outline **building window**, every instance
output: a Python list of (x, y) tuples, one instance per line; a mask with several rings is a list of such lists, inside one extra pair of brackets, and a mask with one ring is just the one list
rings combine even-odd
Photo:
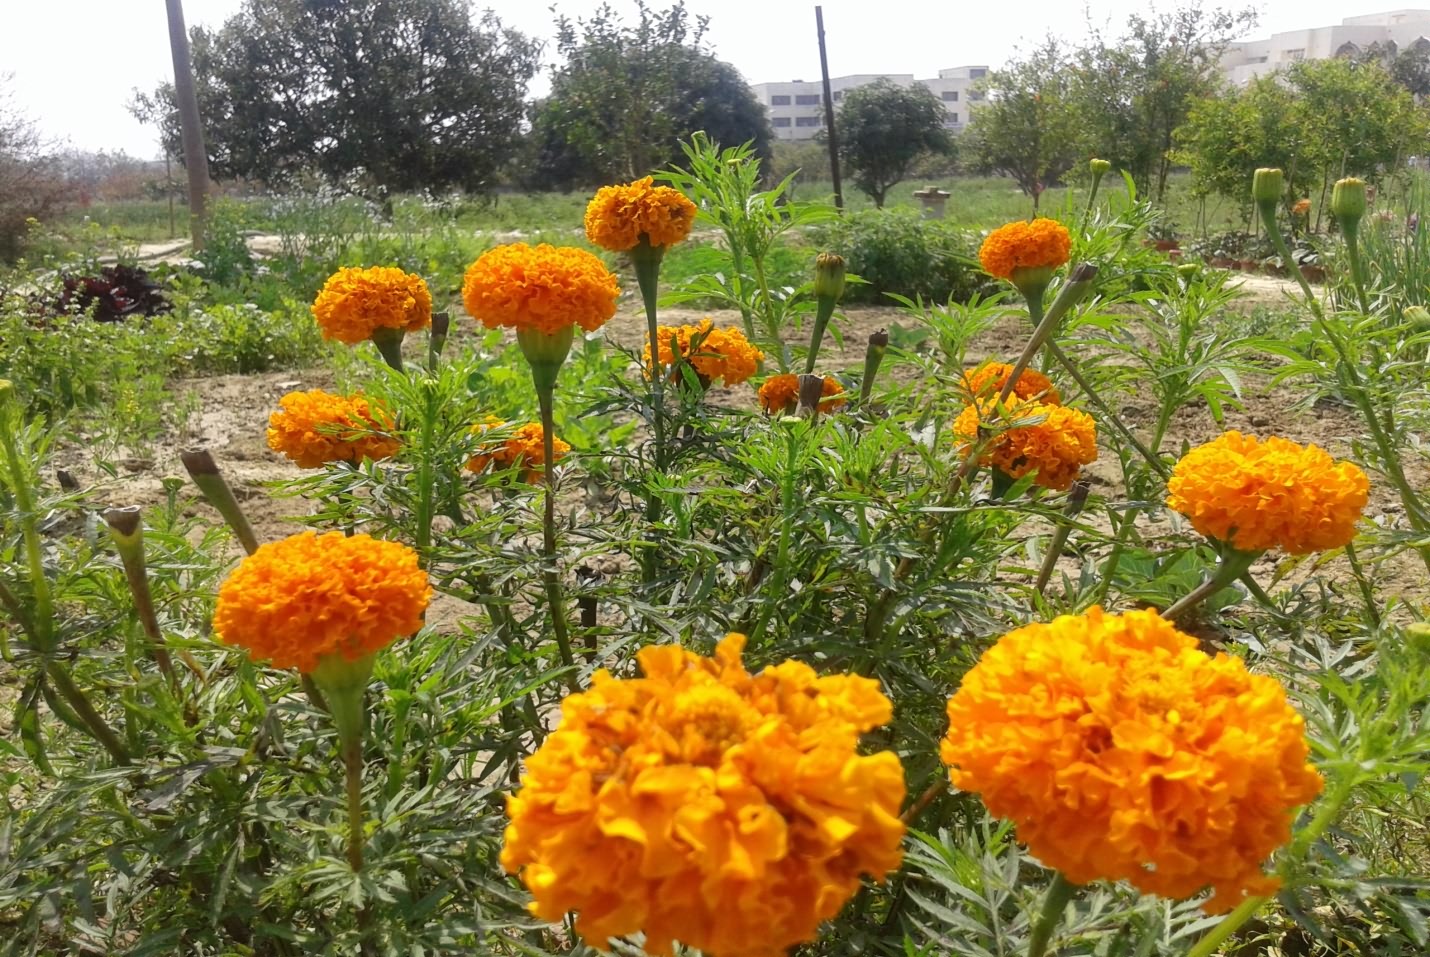
[(1300, 48), (1298, 49), (1292, 49), (1285, 51), (1285, 59), (1296, 61), (1302, 61), (1305, 57), (1305, 48)]
[(772, 95), (770, 99), (770, 104), (773, 106), (787, 106), (791, 104), (791, 97), (788, 95)]
[(948, 102), (957, 102), (959, 99), (959, 92), (955, 90), (953, 91), (944, 91), (942, 94), (942, 100)]
[(959, 115), (957, 112), (949, 113), (949, 119), (952, 124), (958, 124), (960, 121)]
[(791, 118), (787, 116), (778, 116), (772, 118), (772, 123), (775, 128), (787, 128), (791, 126)]
[(980, 101), (984, 99), (984, 94), (979, 91), (970, 91), (969, 96), (969, 101)]
[(969, 72), (970, 79), (976, 79), (985, 77), (987, 73), (987, 68), (971, 68)]
[(832, 93), (832, 100), (837, 102), (842, 100), (843, 91), (836, 91)]
[(802, 116), (795, 118), (797, 127), (818, 127), (822, 125), (821, 117), (815, 116)]
[(818, 94), (801, 94), (795, 96), (795, 105), (800, 105), (804, 106), (811, 105), (818, 105), (820, 98)]

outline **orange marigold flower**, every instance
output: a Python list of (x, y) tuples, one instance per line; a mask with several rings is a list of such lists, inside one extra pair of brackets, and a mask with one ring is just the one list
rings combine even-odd
[(1070, 256), (1071, 242), (1068, 230), (1061, 222), (1046, 218), (1038, 218), (1031, 221), (1014, 221), (994, 230), (984, 239), (979, 252), (980, 262), (985, 272), (997, 278), (1011, 280), (1016, 269), (1055, 269), (1065, 264)]
[[(681, 358), (690, 363), (705, 385), (720, 378), (726, 386), (742, 383), (756, 373), (765, 354), (747, 340), (743, 332), (736, 327), (714, 328), (711, 320), (707, 318), (696, 325), (683, 325), (679, 327), (659, 326), (657, 330), (660, 343), (660, 362), (663, 368), (672, 368), (676, 359), (671, 347), (674, 339)], [(649, 377), (651, 365), (650, 341), (647, 334), (643, 355), (643, 365)]]
[[(474, 472), (482, 472), (492, 465), (501, 470), (524, 465), (528, 473), (539, 473), (545, 469), (544, 430), (540, 423), (530, 423), (518, 427), (499, 443), (492, 442), (479, 446), (479, 451), (469, 459), (465, 468)], [(473, 426), (472, 432), (478, 434), (505, 427), (507, 423), (494, 416), (489, 415), (484, 422)], [(571, 446), (557, 436), (553, 436), (553, 456), (557, 464), (571, 450)]]
[(664, 186), (654, 186), (650, 176), (628, 184), (604, 187), (598, 190), (586, 209), (584, 222), (587, 238), (596, 245), (615, 252), (627, 251), (638, 245), (643, 235), (653, 247), (668, 247), (685, 239), (690, 231), (697, 211), (695, 204), (678, 190)]
[(948, 704), (949, 729), (940, 749), (954, 786), (978, 793), (992, 814), (1014, 821), (1020, 838), (1038, 858), (1079, 884), (1101, 879), (1128, 881), (1144, 892), (1182, 899), (1210, 887), (1216, 892), (1206, 909), (1219, 913), (1235, 907), (1244, 896), (1272, 893), (1278, 882), (1261, 871), (1264, 860), (1289, 839), (1293, 809), (1314, 799), (1323, 783), (1309, 763), (1303, 722), (1276, 679), (1249, 673), (1241, 659), (1220, 652), (1214, 659), (1198, 650), (1197, 642), (1151, 611), (1132, 611), (1117, 617), (1095, 607), (1084, 614), (1026, 626), (1004, 635), (965, 676)]
[(393, 428), (393, 419), (385, 409), (369, 402), (361, 394), (345, 397), (315, 389), (304, 392), (289, 392), (279, 400), (280, 410), (271, 413), (266, 434), (269, 448), (284, 455), (302, 468), (317, 468), (327, 463), (345, 461), (381, 460), (394, 455), (400, 447), (400, 442), (384, 432)]
[[(1013, 365), (997, 362), (987, 362), (971, 372), (964, 372), (963, 381), (967, 394), (972, 399), (997, 399), (1013, 370)], [(1060, 394), (1046, 375), (1032, 368), (1025, 368), (1020, 374), (1010, 395), (1025, 399), (1036, 399), (1044, 404), (1061, 405)]]
[(614, 315), (619, 291), (617, 279), (594, 254), (577, 248), (517, 243), (494, 247), (483, 254), (465, 271), (463, 297), (467, 311), (489, 328), (506, 327), (535, 330), (548, 335), (558, 334), (573, 324), (588, 332), (595, 331)]
[(805, 664), (789, 660), (751, 676), (740, 662), (745, 636), (731, 634), (708, 659), (672, 645), (644, 647), (637, 655), (644, 678), (620, 679), (598, 670), (589, 689), (562, 701), (560, 725), (528, 761), (519, 791), (509, 798), (502, 865), (520, 874), (533, 895), (532, 914), (552, 922), (575, 910), (578, 934), (603, 949), (609, 939), (643, 930), (648, 954), (669, 955), (674, 941), (718, 957), (782, 957), (791, 946), (814, 939), (820, 923), (833, 917), (859, 886), (862, 873), (881, 878), (901, 863), (903, 772), (893, 751), (860, 754), (859, 735), (890, 720), (892, 707), (873, 679), (847, 675), (821, 677)]
[(1355, 527), (1368, 500), (1369, 481), (1364, 471), (1349, 461), (1335, 462), (1326, 451), (1314, 445), (1304, 446), (1276, 436), (1262, 441), (1234, 430), (1189, 451), (1177, 464), (1168, 483), (1168, 506), (1188, 517), (1196, 531), (1246, 552), (1261, 551), (1279, 547), (1293, 556), (1344, 546), (1355, 537)]
[[(793, 373), (782, 373), (767, 378), (757, 391), (762, 409), (769, 414), (779, 414), (793, 411), (797, 403), (799, 390), (798, 375)], [(820, 411), (825, 413), (832, 412), (845, 405), (847, 400), (839, 397), (844, 393), (844, 386), (834, 376), (824, 376)]]
[(421, 277), (394, 267), (375, 266), (367, 268), (342, 268), (328, 278), (311, 308), (324, 338), (352, 345), (368, 340), (376, 330), (386, 329), (404, 332), (416, 331), (431, 325), (432, 299), (426, 283)]
[(401, 543), (381, 541), (361, 533), (350, 537), (334, 531), (320, 536), (308, 531), (261, 546), (238, 565), (219, 590), (213, 621), (214, 634), (225, 644), (244, 647), (255, 660), (271, 662), (274, 667), (311, 673), (325, 656), (336, 655), (349, 662), (382, 650), (398, 638), (410, 635), (419, 629), (432, 592), (414, 551)]
[(981, 455), (980, 464), (991, 464), (1014, 480), (1034, 472), (1034, 483), (1053, 490), (1066, 490), (1077, 477), (1080, 467), (1096, 460), (1098, 455), (1094, 420), (1080, 410), (1012, 396), (1002, 405), (1006, 415), (998, 411), (996, 396), (966, 406), (952, 426), (956, 437), (964, 441), (963, 454), (967, 455), (987, 434), (980, 434), (981, 429), (1001, 429)]
[(1311, 201), (1306, 198), (1302, 198), (1294, 203), (1292, 209), (1293, 214), (1297, 216), (1305, 216), (1311, 211)]

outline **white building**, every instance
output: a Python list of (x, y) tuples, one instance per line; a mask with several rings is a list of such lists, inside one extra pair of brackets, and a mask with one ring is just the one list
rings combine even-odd
[[(967, 123), (971, 105), (983, 97), (973, 88), (988, 72), (987, 66), (962, 66), (941, 70), (936, 78), (918, 80), (911, 74), (858, 74), (831, 78), (830, 85), (836, 111), (847, 91), (883, 79), (905, 88), (921, 83), (944, 103), (946, 113), (945, 126), (954, 131), (961, 131)], [(753, 86), (756, 96), (767, 109), (776, 138), (787, 140), (810, 140), (824, 127), (823, 90), (821, 81), (794, 80), (787, 82), (760, 83)]]
[(1326, 59), (1359, 53), (1374, 45), (1383, 51), (1391, 52), (1417, 45), (1430, 46), (1430, 10), (1407, 9), (1347, 18), (1339, 25), (1282, 32), (1266, 38), (1229, 44), (1223, 56), (1222, 66), (1227, 78), (1236, 85), (1243, 85), (1253, 78), (1283, 69), (1298, 61)]

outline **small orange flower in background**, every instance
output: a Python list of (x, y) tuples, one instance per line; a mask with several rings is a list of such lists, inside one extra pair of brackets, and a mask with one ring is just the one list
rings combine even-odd
[[(970, 399), (997, 399), (1006, 384), (1013, 369), (1013, 365), (997, 362), (987, 362), (970, 372), (965, 371), (963, 378), (965, 389)], [(1036, 399), (1044, 404), (1055, 405), (1061, 404), (1060, 394), (1046, 375), (1032, 368), (1025, 368), (1020, 374), (1010, 395), (1025, 399)]]
[(880, 879), (902, 862), (904, 775), (894, 752), (859, 753), (859, 735), (890, 720), (893, 710), (875, 680), (851, 675), (818, 676), (809, 666), (791, 660), (751, 676), (740, 661), (746, 638), (732, 633), (708, 659), (672, 645), (645, 647), (636, 656), (645, 677), (620, 680), (598, 670), (588, 691), (568, 696), (561, 704), (561, 723), (528, 761), (519, 791), (510, 797), (502, 863), (508, 872), (519, 872), (534, 898), (529, 910), (542, 920), (557, 921), (575, 910), (577, 933), (602, 950), (609, 939), (643, 931), (647, 954), (670, 955), (674, 940), (715, 957), (775, 957), (816, 936), (820, 924), (836, 915), (867, 874)]
[[(488, 443), (479, 447), (480, 451), (467, 462), (466, 468), (473, 472), (481, 472), (493, 465), (499, 470), (525, 465), (528, 477), (545, 470), (544, 431), (541, 423), (529, 423), (516, 428), (500, 444)], [(474, 425), (472, 432), (478, 434), (504, 427), (507, 423), (494, 416), (487, 416), (485, 422)], [(571, 446), (557, 436), (553, 436), (553, 455), (557, 464), (571, 450)]]
[(317, 468), (332, 462), (356, 462), (385, 459), (395, 454), (400, 448), (400, 441), (382, 432), (393, 428), (393, 419), (386, 410), (359, 395), (343, 397), (316, 389), (303, 392), (289, 392), (279, 400), (280, 410), (271, 414), (266, 435), (269, 448), (286, 456), (301, 468)]
[(980, 262), (985, 272), (997, 278), (1013, 281), (1015, 269), (1040, 269), (1053, 270), (1067, 263), (1071, 248), (1070, 234), (1062, 223), (1048, 218), (1038, 218), (1030, 222), (1020, 221), (1009, 223), (992, 231), (984, 240), (979, 251)]
[(366, 268), (341, 268), (327, 280), (312, 306), (312, 311), (324, 338), (352, 345), (368, 340), (377, 330), (390, 330), (403, 333), (420, 330), (431, 324), (432, 300), (426, 283), (421, 277), (394, 267), (377, 266)]
[(1098, 457), (1095, 422), (1090, 416), (1076, 409), (1010, 396), (999, 411), (995, 396), (966, 406), (952, 425), (955, 437), (964, 441), (963, 454), (967, 454), (987, 436), (980, 433), (982, 429), (1003, 430), (997, 433), (982, 454), (979, 464), (991, 464), (1015, 481), (1034, 472), (1034, 484), (1058, 491), (1067, 490), (1077, 477), (1081, 466), (1094, 462)]
[(261, 546), (238, 565), (219, 590), (213, 622), (214, 633), (222, 643), (245, 648), (255, 660), (270, 662), (273, 667), (311, 673), (327, 655), (351, 662), (381, 650), (397, 639), (419, 631), (432, 592), (425, 573), (419, 567), (416, 553), (403, 544), (378, 540), (361, 533), (350, 537), (334, 531), (320, 536), (308, 531)]
[(1196, 531), (1247, 553), (1279, 548), (1294, 556), (1344, 546), (1355, 537), (1355, 527), (1368, 500), (1369, 481), (1364, 471), (1349, 461), (1335, 462), (1327, 452), (1314, 445), (1304, 446), (1275, 436), (1262, 441), (1234, 430), (1189, 451), (1177, 464), (1168, 483), (1167, 506), (1188, 517)]
[(1311, 200), (1304, 198), (1296, 201), (1293, 205), (1292, 213), (1297, 216), (1304, 216), (1308, 215), (1311, 209)]
[[(676, 358), (671, 346), (674, 339), (681, 358), (688, 362), (706, 385), (719, 378), (727, 387), (741, 383), (756, 373), (765, 355), (747, 340), (743, 332), (735, 327), (715, 328), (708, 317), (696, 325), (683, 325), (679, 327), (659, 326), (657, 332), (660, 343), (659, 359), (662, 367), (672, 367)], [(648, 335), (643, 354), (643, 367), (649, 377), (651, 366), (651, 349)]]
[[(762, 409), (768, 414), (779, 414), (792, 411), (797, 404), (799, 388), (798, 374), (785, 373), (771, 376), (759, 387), (758, 396)], [(848, 401), (841, 397), (845, 390), (839, 380), (832, 376), (824, 376), (819, 411), (825, 413), (832, 412), (845, 405)]]
[(1290, 838), (1293, 810), (1315, 798), (1322, 788), (1321, 776), (1308, 764), (1304, 722), (1275, 678), (1249, 673), (1241, 659), (1221, 653), (1213, 658), (1198, 650), (1197, 642), (1151, 611), (1132, 611), (1117, 617), (1094, 607), (1085, 614), (1027, 626), (1004, 635), (965, 676), (948, 704), (949, 729), (940, 749), (954, 786), (978, 793), (991, 813), (1016, 823), (1018, 837), (1042, 862), (1078, 884), (1101, 879), (1126, 880), (1144, 892), (1182, 899), (1213, 888), (1209, 912), (1234, 909), (1244, 896), (1273, 893), (1279, 883), (1261, 870), (1265, 859)]
[(558, 334), (574, 324), (589, 333), (596, 330), (614, 315), (619, 291), (617, 279), (595, 255), (578, 248), (516, 243), (491, 248), (469, 266), (464, 276), (463, 297), (467, 311), (489, 328), (508, 327), (519, 330), (528, 329), (550, 335)]
[(650, 176), (628, 184), (600, 188), (588, 205), (584, 220), (586, 235), (592, 243), (608, 250), (618, 252), (628, 251), (638, 245), (642, 237), (653, 247), (668, 247), (685, 239), (690, 232), (697, 210), (693, 202), (674, 188), (654, 185)]

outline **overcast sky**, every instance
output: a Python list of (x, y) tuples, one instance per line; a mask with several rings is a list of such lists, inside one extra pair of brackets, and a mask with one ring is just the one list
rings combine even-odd
[[(137, 156), (157, 155), (156, 135), (132, 119), (125, 107), (134, 88), (149, 89), (171, 74), (164, 0), (0, 0), (0, 73), (13, 73), (14, 100), (52, 137), (83, 149), (123, 150)], [(1020, 0), (1016, 3), (965, 0), (823, 0), (831, 73), (911, 73), (924, 78), (944, 67), (975, 64), (996, 65), (1050, 31), (1072, 40), (1084, 34), (1089, 8), (1100, 21), (1115, 26), (1128, 12), (1149, 10), (1146, 0), (1059, 0)], [(688, 0), (690, 11), (711, 16), (707, 39), (717, 55), (735, 65), (750, 82), (819, 78), (813, 3), (776, 0)], [(1394, 4), (1354, 0), (1254, 0), (1262, 21), (1254, 35), (1338, 23), (1342, 18), (1392, 9)], [(507, 25), (549, 41), (552, 31), (551, 0), (500, 0), (488, 4)], [(241, 7), (242, 0), (183, 0), (188, 23), (217, 26)], [(597, 8), (600, 0), (554, 0), (562, 12), (577, 18)], [(609, 0), (618, 11), (633, 13), (631, 0)], [(545, 90), (545, 73), (533, 84), (533, 94)], [(1158, 9), (1173, 9), (1177, 4), (1162, 0)], [(651, 0), (652, 7), (666, 7), (664, 0)]]

